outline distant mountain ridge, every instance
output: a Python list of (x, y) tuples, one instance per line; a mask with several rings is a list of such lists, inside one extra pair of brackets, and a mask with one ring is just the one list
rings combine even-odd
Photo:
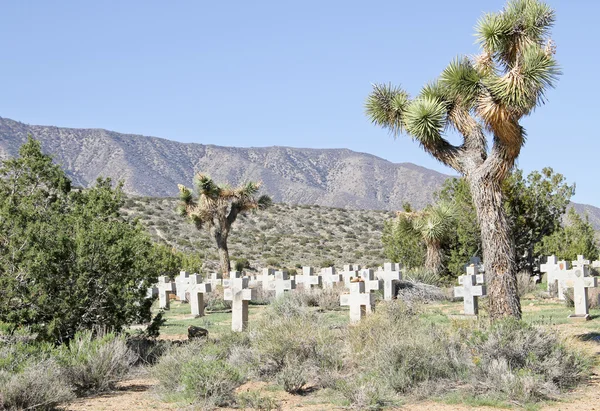
[[(131, 194), (155, 197), (177, 196), (177, 183), (191, 186), (194, 174), (199, 171), (206, 172), (218, 182), (228, 182), (233, 186), (249, 180), (264, 182), (263, 191), (273, 197), (274, 201), (292, 204), (304, 204), (346, 208), (381, 210), (399, 210), (406, 201), (418, 209), (433, 201), (433, 194), (449, 176), (411, 163), (393, 163), (370, 154), (356, 152), (346, 149), (319, 149), (279, 147), (244, 148), (177, 142), (161, 138), (119, 133), (102, 129), (81, 129), (31, 125), (0, 117), (0, 158), (16, 155), (29, 134), (40, 140), (44, 151), (52, 155), (57, 163), (61, 164), (75, 184), (85, 187), (89, 186), (100, 176), (123, 180), (125, 191)], [(600, 208), (588, 205), (573, 204), (578, 211), (587, 211), (594, 226), (600, 229)]]
[(229, 182), (232, 186), (251, 179), (264, 182), (264, 192), (269, 194), (278, 202), (364, 209), (396, 210), (406, 201), (417, 207), (422, 207), (432, 201), (432, 193), (437, 190), (448, 176), (410, 163), (396, 164), (369, 154), (359, 153), (346, 149), (312, 149), (281, 147), (243, 148), (176, 142), (160, 138), (118, 133), (101, 129), (79, 129), (29, 125), (0, 117), (0, 156), (14, 156), (29, 134), (41, 141), (44, 151), (53, 155), (54, 159), (63, 166), (75, 184), (86, 187), (93, 183), (99, 175), (125, 181), (125, 190), (132, 194), (156, 197), (173, 196), (177, 194), (177, 184), (191, 185), (194, 173), (198, 171), (208, 172), (217, 182)]

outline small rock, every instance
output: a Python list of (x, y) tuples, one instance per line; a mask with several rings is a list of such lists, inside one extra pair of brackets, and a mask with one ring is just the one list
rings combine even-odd
[(188, 339), (192, 339), (199, 338), (208, 337), (208, 330), (200, 327), (190, 325), (188, 328)]

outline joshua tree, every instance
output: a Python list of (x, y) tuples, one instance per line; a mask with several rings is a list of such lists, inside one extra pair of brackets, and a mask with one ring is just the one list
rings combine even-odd
[(439, 275), (442, 268), (442, 242), (449, 236), (455, 214), (453, 207), (447, 203), (440, 203), (429, 207), (419, 212), (406, 211), (398, 212), (398, 219), (397, 223), (399, 228), (406, 233), (419, 235), (426, 246), (426, 253), (425, 268)]
[[(554, 10), (538, 0), (512, 0), (498, 13), (485, 14), (476, 25), (476, 36), (482, 52), (474, 57), (460, 57), (451, 62), (438, 79), (424, 87), (416, 98), (411, 99), (403, 89), (389, 85), (375, 85), (366, 103), (366, 112), (374, 123), (388, 129), (395, 135), (404, 132), (411, 136), (433, 157), (465, 176), (470, 187), (480, 226), (484, 260), (489, 280), (490, 317), (521, 316), (521, 309), (516, 287), (515, 249), (507, 217), (502, 202), (501, 183), (511, 171), (525, 141), (525, 132), (519, 121), (544, 102), (544, 95), (561, 73), (554, 58), (555, 48), (549, 36), (555, 17)], [(446, 130), (455, 130), (463, 136), (462, 145), (453, 145), (443, 136)], [(493, 146), (488, 151), (488, 137)]]
[(271, 198), (265, 194), (256, 199), (261, 183), (249, 182), (239, 188), (231, 188), (215, 184), (211, 178), (204, 174), (198, 173), (194, 180), (198, 195), (198, 200), (194, 200), (191, 190), (182, 185), (178, 185), (181, 202), (179, 208), (180, 215), (188, 216), (198, 229), (206, 227), (216, 242), (219, 254), (221, 270), (225, 278), (230, 273), (230, 263), (227, 242), (231, 227), (239, 214), (247, 213), (248, 211), (267, 208), (272, 204)]

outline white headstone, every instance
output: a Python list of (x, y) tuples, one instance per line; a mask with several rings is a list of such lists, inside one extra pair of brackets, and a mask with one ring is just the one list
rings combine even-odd
[(562, 284), (567, 277), (571, 275), (568, 271), (568, 263), (565, 261), (558, 261), (555, 255), (547, 257), (547, 263), (540, 265), (540, 272), (546, 274), (547, 280), (547, 290), (550, 291), (553, 287), (557, 290), (559, 299), (564, 300), (564, 291), (562, 288)]
[(572, 261), (572, 266), (575, 267), (581, 268), (582, 267), (585, 265), (589, 265), (590, 263), (590, 261), (586, 259), (585, 259), (583, 255), (579, 255), (578, 254), (577, 259), (578, 260)]
[(157, 286), (159, 290), (159, 307), (162, 309), (170, 309), (170, 302), (169, 295), (175, 291), (175, 283), (171, 282), (169, 278), (165, 276), (160, 276), (162, 277), (158, 277), (158, 282)]
[(342, 270), (341, 275), (344, 281), (345, 286), (348, 288), (352, 278), (357, 278), (359, 273), (360, 267), (359, 265), (354, 265), (350, 264), (348, 265), (344, 265)]
[(384, 263), (383, 270), (377, 271), (377, 278), (383, 281), (384, 296), (384, 300), (392, 300), (395, 296), (393, 295), (395, 291), (395, 286), (402, 278), (401, 268), (400, 264), (394, 263)]
[(229, 278), (227, 279), (223, 279), (222, 283), (224, 288), (227, 288), (231, 286), (231, 283), (233, 279), (237, 279), (242, 278), (242, 273), (240, 272), (234, 271), (230, 271)]
[(335, 284), (342, 282), (342, 278), (341, 274), (337, 274), (334, 267), (329, 267), (325, 268), (322, 268), (321, 273), (322, 280), (325, 288), (333, 288)]
[(302, 284), (303, 288), (307, 289), (323, 285), (322, 284), (322, 279), (320, 275), (315, 275), (315, 270), (311, 267), (303, 267), (302, 275), (296, 275), (295, 280), (297, 285)]
[(474, 265), (467, 268), (467, 274), (458, 277), (459, 286), (454, 288), (454, 293), (455, 297), (462, 297), (464, 300), (464, 315), (478, 315), (478, 298), (486, 295), (485, 278), (483, 274), (479, 274), (478, 267)]
[(207, 283), (211, 284), (212, 288), (214, 289), (218, 286), (222, 286), (223, 282), (222, 275), (223, 274), (214, 272), (210, 274), (210, 276), (204, 281)]
[(577, 317), (582, 318), (589, 319), (588, 288), (593, 288), (597, 287), (597, 277), (590, 276), (588, 267), (584, 265), (573, 269), (574, 275), (565, 281), (565, 286), (569, 288), (573, 288), (573, 297), (575, 309), (575, 315), (569, 317), (573, 318)]
[(255, 297), (256, 290), (248, 288), (248, 278), (233, 278), (229, 280), (229, 287), (224, 289), (224, 299), (227, 301), (232, 301), (232, 330), (236, 332), (244, 331), (247, 327), (248, 321), (248, 302)]
[(181, 301), (187, 301), (186, 295), (187, 289), (189, 282), (189, 274), (184, 271), (180, 271), (179, 277), (176, 277), (175, 282), (176, 292), (177, 298)]
[(287, 271), (275, 271), (275, 278), (274, 282), (270, 284), (270, 289), (275, 291), (276, 298), (282, 296), (286, 291), (290, 291), (296, 288), (295, 280), (289, 278)]
[(373, 311), (375, 302), (374, 295), (365, 291), (365, 282), (359, 282), (351, 283), (349, 288), (351, 292), (340, 295), (340, 306), (350, 306), (350, 323), (357, 323), (369, 312)]
[(156, 285), (152, 285), (154, 286), (148, 288), (147, 291), (146, 298), (153, 298), (159, 295), (159, 290), (157, 286)]
[(269, 290), (270, 288), (270, 284), (275, 278), (274, 274), (275, 270), (271, 268), (262, 268), (262, 273), (259, 279), (260, 282), (263, 290)]
[(194, 274), (189, 277), (189, 283), (188, 287), (189, 297), (189, 301), (191, 308), (191, 314), (195, 316), (204, 316), (204, 294), (208, 293), (212, 291), (210, 283), (206, 283), (202, 282), (202, 277), (198, 274)]

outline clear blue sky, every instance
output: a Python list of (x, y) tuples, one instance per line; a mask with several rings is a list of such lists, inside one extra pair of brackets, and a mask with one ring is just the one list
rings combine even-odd
[[(281, 145), (298, 147), (345, 148), (374, 154), (395, 162), (411, 162), (451, 174), (405, 136), (394, 141), (385, 131), (371, 125), (364, 115), (364, 100), (374, 82), (399, 83), (415, 95), (423, 84), (435, 78), (455, 55), (475, 53), (473, 27), (482, 12), (502, 9), (503, 0), (419, 1), (146, 1), (22, 1), (1, 1), (0, 115), (27, 123), (73, 127), (97, 128), (162, 137), (179, 141), (235, 146), (260, 146)], [(529, 135), (518, 164), (527, 172), (549, 165), (578, 185), (575, 200), (600, 206), (596, 166), (600, 146), (597, 136), (600, 83), (596, 81), (600, 60), (596, 26), (600, 10), (600, 0), (547, 1), (557, 10), (558, 19), (553, 35), (558, 47), (557, 57), (564, 72), (556, 90), (548, 94), (549, 101), (524, 122)]]

